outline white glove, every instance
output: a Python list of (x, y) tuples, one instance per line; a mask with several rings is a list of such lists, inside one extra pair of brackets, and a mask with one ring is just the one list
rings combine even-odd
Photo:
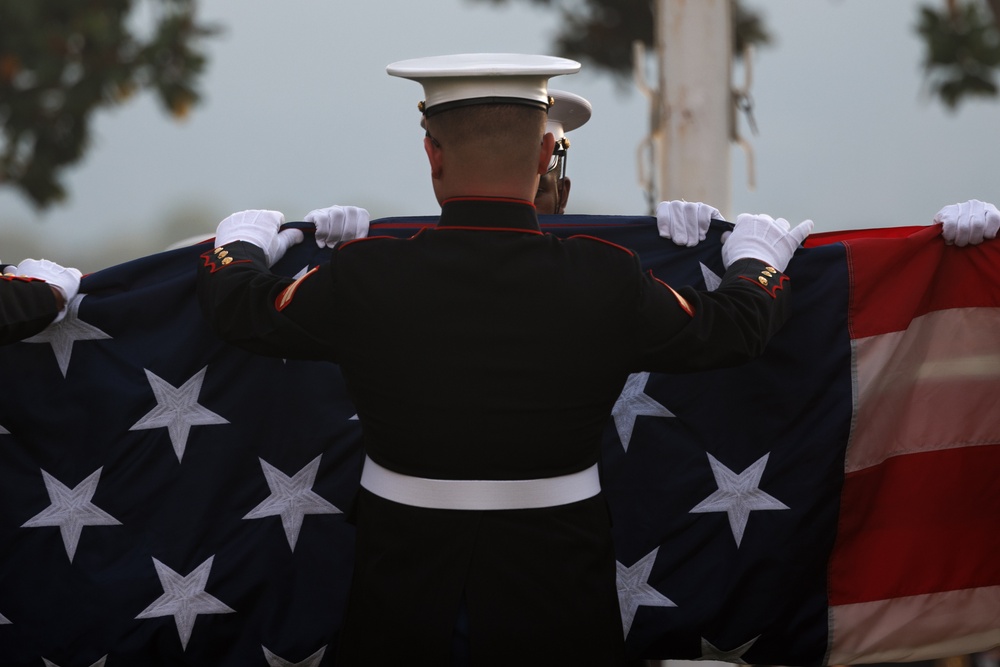
[(763, 261), (783, 272), (798, 246), (810, 233), (814, 224), (812, 220), (805, 220), (791, 230), (789, 224), (784, 218), (774, 219), (764, 214), (740, 214), (730, 235), (723, 241), (722, 252), (723, 264), (727, 268), (735, 261), (742, 258), (753, 258)]
[(992, 239), (996, 237), (1000, 228), (1000, 212), (995, 205), (973, 199), (966, 202), (950, 205), (943, 208), (935, 215), (934, 222), (943, 224), (942, 235), (947, 244), (961, 246), (970, 245), (976, 245), (987, 239)]
[(678, 245), (692, 247), (706, 238), (706, 234), (712, 219), (724, 220), (719, 210), (701, 202), (687, 202), (683, 200), (660, 201), (656, 209), (656, 218), (659, 235), (664, 238), (671, 239)]
[(78, 269), (64, 267), (48, 260), (23, 259), (16, 268), (17, 275), (40, 279), (60, 290), (66, 302), (52, 323), (58, 322), (64, 318), (70, 303), (78, 294), (82, 274)]
[(304, 221), (313, 223), (316, 227), (315, 240), (319, 247), (332, 247), (337, 243), (367, 236), (369, 229), (369, 213), (366, 209), (352, 206), (331, 206), (326, 208), (313, 210), (304, 217)]
[(268, 266), (272, 266), (284, 255), (288, 248), (302, 241), (304, 237), (303, 232), (298, 229), (279, 230), (284, 221), (284, 215), (278, 211), (262, 210), (246, 210), (231, 214), (217, 226), (215, 241), (217, 247), (236, 241), (244, 241), (254, 244), (264, 250)]

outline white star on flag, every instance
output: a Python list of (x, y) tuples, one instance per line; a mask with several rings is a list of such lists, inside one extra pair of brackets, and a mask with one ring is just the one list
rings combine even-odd
[(191, 635), (196, 618), (200, 614), (234, 613), (235, 611), (205, 591), (214, 557), (213, 555), (186, 576), (180, 575), (156, 559), (152, 558), (164, 593), (138, 615), (135, 619), (145, 619), (166, 616), (173, 616), (180, 636), (182, 648), (185, 649)]
[(186, 446), (190, 428), (195, 425), (227, 424), (230, 422), (197, 403), (207, 369), (207, 365), (189, 379), (179, 388), (175, 387), (148, 370), (144, 369), (157, 403), (155, 407), (131, 427), (130, 431), (167, 427), (170, 438), (179, 462), (181, 462)]
[(618, 595), (622, 619), (624, 636), (627, 638), (636, 613), (639, 606), (676, 607), (675, 603), (658, 591), (647, 582), (655, 561), (659, 546), (630, 567), (626, 567), (621, 563), (616, 561)]
[(770, 454), (765, 455), (738, 474), (729, 469), (711, 455), (707, 454), (718, 489), (689, 511), (693, 513), (726, 512), (737, 546), (741, 543), (751, 511), (758, 510), (786, 510), (790, 508), (758, 488)]
[(0, 625), (12, 624), (12, 622), (0, 613)]
[[(94, 663), (89, 667), (104, 667), (107, 656), (107, 654)], [(53, 662), (43, 657), (43, 660), (45, 667), (61, 667)]]
[(1, 425), (0, 426), (0, 434), (9, 434), (11, 433), (7, 430)]
[(269, 667), (319, 667), (321, 661), (324, 655), (326, 649), (325, 645), (301, 662), (292, 662), (283, 658), (278, 656), (262, 645), (261, 647), (265, 655)]
[(715, 291), (721, 283), (722, 278), (703, 263), (699, 263), (701, 270), (702, 276), (708, 291)]
[(23, 524), (22, 528), (58, 526), (70, 563), (74, 558), (76, 549), (84, 526), (121, 525), (116, 519), (93, 504), (91, 500), (96, 491), (102, 468), (98, 469), (71, 490), (45, 471), (40, 470), (51, 502), (50, 506)]
[(740, 646), (728, 651), (717, 648), (707, 640), (703, 638), (701, 640), (701, 646), (702, 654), (699, 660), (710, 660), (724, 662), (732, 664), (749, 664), (742, 657), (756, 641), (759, 636), (752, 639)]
[(242, 518), (255, 519), (279, 515), (290, 547), (293, 552), (300, 532), (305, 514), (338, 514), (342, 511), (312, 490), (322, 457), (318, 456), (292, 477), (286, 475), (263, 460), (259, 459), (265, 478), (272, 494)]
[(671, 417), (675, 416), (671, 411), (647, 395), (644, 391), (650, 373), (643, 372), (630, 375), (621, 394), (613, 407), (612, 414), (623, 447), (627, 452), (633, 431), (637, 416)]
[(48, 327), (34, 336), (24, 339), (25, 343), (50, 343), (62, 375), (66, 377), (71, 357), (73, 345), (75, 341), (108, 339), (113, 338), (101, 330), (79, 319), (78, 312), (81, 301), (86, 295), (78, 294), (70, 303), (67, 309), (67, 313), (61, 321)]

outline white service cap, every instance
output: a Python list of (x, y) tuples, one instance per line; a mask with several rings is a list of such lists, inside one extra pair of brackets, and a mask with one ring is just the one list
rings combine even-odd
[(553, 133), (555, 140), (554, 152), (548, 166), (549, 172), (562, 164), (565, 169), (565, 159), (570, 143), (569, 139), (565, 136), (567, 132), (574, 130), (586, 123), (591, 118), (592, 106), (589, 101), (578, 95), (561, 90), (549, 89), (549, 94), (553, 101), (553, 106), (549, 109), (545, 132)]
[(387, 72), (391, 75), (414, 80), (423, 85), (425, 96), (420, 109), (427, 115), (460, 106), (493, 103), (522, 103), (546, 109), (550, 106), (548, 79), (553, 76), (576, 73), (581, 67), (580, 63), (560, 57), (503, 53), (472, 53), (420, 58), (401, 61), (387, 65)]
[(553, 105), (549, 110), (546, 128), (546, 132), (552, 132), (557, 142), (565, 137), (565, 133), (569, 132), (582, 126), (592, 117), (592, 105), (588, 100), (578, 95), (565, 91), (553, 89), (549, 89), (548, 93), (553, 100)]

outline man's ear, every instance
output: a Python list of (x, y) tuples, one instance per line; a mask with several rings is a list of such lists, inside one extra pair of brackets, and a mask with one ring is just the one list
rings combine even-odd
[(555, 143), (554, 136), (550, 131), (543, 136), (541, 143), (537, 173), (543, 176), (548, 170), (548, 166), (553, 154)]
[(429, 137), (424, 137), (424, 146), (429, 162), (431, 169), (431, 176), (435, 179), (439, 179), (443, 173), (443, 157), (441, 147)]
[(571, 182), (569, 177), (564, 177), (557, 180), (557, 193), (558, 197), (557, 214), (564, 214), (568, 200), (571, 187)]

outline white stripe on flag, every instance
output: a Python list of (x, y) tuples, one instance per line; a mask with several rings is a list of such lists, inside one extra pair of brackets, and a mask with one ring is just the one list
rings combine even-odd
[[(877, 662), (907, 662), (968, 654), (980, 650), (982, 646), (1000, 645), (1000, 587), (995, 586), (951, 591), (830, 607), (833, 644), (827, 665), (846, 665)], [(964, 545), (954, 545), (959, 550)]]
[(936, 311), (914, 319), (906, 330), (859, 339), (853, 342), (854, 365), (856, 374), (855, 416), (847, 454), (846, 473), (877, 465), (893, 456), (984, 444), (1000, 443), (1000, 308), (963, 308)]

